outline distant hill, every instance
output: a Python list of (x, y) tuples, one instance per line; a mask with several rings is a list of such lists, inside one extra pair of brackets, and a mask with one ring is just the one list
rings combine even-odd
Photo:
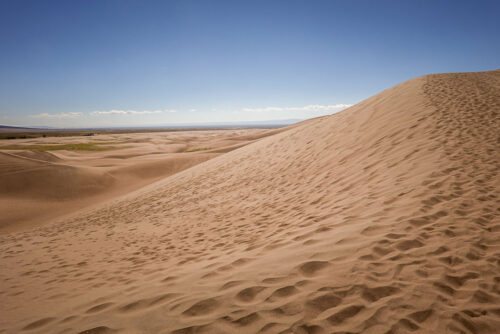
[(0, 131), (17, 130), (15, 131), (26, 129), (26, 130), (30, 130), (33, 128), (20, 127), (10, 126), (0, 125)]

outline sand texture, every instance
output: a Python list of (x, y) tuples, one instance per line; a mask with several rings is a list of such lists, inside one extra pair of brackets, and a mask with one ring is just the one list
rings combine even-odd
[(38, 226), (81, 209), (110, 200), (222, 154), (243, 146), (261, 138), (282, 131), (282, 129), (242, 129), (238, 130), (163, 132), (147, 133), (107, 134), (88, 137), (56, 137), (15, 140), (4, 140), (0, 142), (0, 227), (0, 233), (23, 230), (28, 227)]
[(489, 72), (430, 75), (404, 82), (337, 114), (308, 121), (191, 167), (90, 211), (50, 224), (23, 231), (0, 235), (0, 333), (438, 333), (500, 333), (500, 71)]

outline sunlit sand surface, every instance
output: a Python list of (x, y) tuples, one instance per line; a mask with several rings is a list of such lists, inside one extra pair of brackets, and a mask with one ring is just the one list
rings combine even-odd
[(17, 231), (27, 227), (40, 225), (79, 209), (103, 202), (134, 190), (227, 152), (243, 146), (261, 138), (282, 131), (282, 129), (241, 129), (237, 130), (193, 131), (111, 134), (102, 134), (94, 136), (62, 137), (53, 137), (28, 139), (4, 140), (0, 142), (0, 209), (0, 233), (8, 231)]
[[(9, 187), (2, 186), (2, 201), (26, 200), (25, 229), (0, 234), (0, 333), (497, 333), (500, 327), (500, 142), (500, 71), (423, 76), (402, 83), (337, 114), (306, 121), (265, 138), (266, 130), (227, 134), (221, 132), (129, 135), (105, 138), (113, 146), (127, 146), (118, 150), (83, 152), (58, 151), (39, 153), (12, 151), (2, 154), (2, 174), (10, 167), (20, 175), (2, 179)], [(101, 198), (104, 203), (50, 223), (36, 224), (37, 216), (31, 216), (31, 201), (86, 201), (79, 198)], [(17, 220), (3, 216), (2, 227), (13, 228)], [(228, 152), (239, 145), (242, 135), (245, 146)]]

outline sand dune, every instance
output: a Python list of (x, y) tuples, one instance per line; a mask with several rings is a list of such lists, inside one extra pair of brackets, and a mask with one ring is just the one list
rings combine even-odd
[[(241, 129), (243, 130), (163, 132), (149, 133), (132, 133), (112, 135), (98, 135), (85, 140), (84, 145), (91, 144), (91, 151), (79, 151), (63, 150), (41, 151), (49, 146), (72, 145), (82, 145), (82, 137), (40, 138), (24, 140), (11, 140), (0, 143), (0, 213), (0, 232), (18, 231), (33, 226), (38, 226), (79, 210), (112, 199), (227, 152), (246, 145), (256, 140), (282, 131), (282, 129)], [(9, 146), (11, 150), (1, 150)], [(24, 150), (15, 150), (20, 146)]]
[(307, 121), (284, 131), (191, 167), (101, 207), (58, 222), (22, 232), (1, 235), (0, 333), (463, 333), (499, 333), (500, 323), (500, 200), (499, 195), (500, 71), (489, 72), (430, 75), (404, 82), (335, 115)]

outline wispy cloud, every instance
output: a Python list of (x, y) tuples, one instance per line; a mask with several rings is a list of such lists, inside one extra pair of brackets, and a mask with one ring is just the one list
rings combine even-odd
[(308, 105), (300, 107), (275, 107), (253, 108), (244, 108), (243, 111), (250, 112), (261, 112), (284, 111), (333, 111), (346, 108), (352, 106), (352, 104), (343, 104), (327, 105), (311, 104), (313, 105)]
[(196, 112), (196, 109), (192, 108), (194, 109), (189, 109), (189, 112)]
[(265, 107), (263, 108), (244, 108), (243, 111), (250, 112), (264, 112), (281, 111), (286, 110), (286, 108), (274, 107)]
[(35, 118), (48, 118), (57, 119), (72, 118), (76, 118), (82, 116), (82, 113), (80, 112), (69, 112), (67, 113), (52, 114), (46, 113), (42, 113), (34, 115), (30, 115), (30, 117)]
[(89, 114), (94, 115), (142, 115), (149, 114), (170, 113), (175, 113), (176, 111), (177, 110), (170, 109), (167, 109), (163, 110), (144, 110), (140, 111), (132, 110), (119, 110), (97, 111), (93, 111)]
[(320, 105), (317, 104), (313, 105), (308, 105), (297, 109), (299, 110), (312, 111), (329, 111), (334, 110), (347, 108), (352, 106), (352, 104), (345, 104), (325, 105)]

